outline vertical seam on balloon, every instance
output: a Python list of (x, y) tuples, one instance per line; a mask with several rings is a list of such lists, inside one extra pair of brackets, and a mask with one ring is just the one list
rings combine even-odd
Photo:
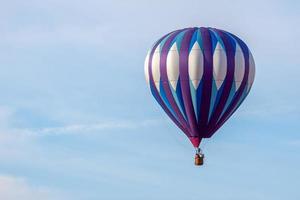
[[(230, 90), (229, 95), (226, 99), (226, 102), (223, 108), (222, 107), (222, 111), (220, 115), (219, 115), (217, 120), (216, 123), (218, 123), (221, 118), (224, 114), (228, 108), (229, 106), (232, 102), (234, 98), (237, 93), (237, 91), (235, 91), (235, 78), (234, 76), (236, 75), (233, 75), (233, 80), (231, 85), (231, 89)], [(234, 41), (236, 44), (237, 45), (238, 45), (236, 39), (229, 35)], [(235, 68), (237, 67), (237, 63), (234, 64), (234, 68)], [(237, 53), (235, 50), (235, 54)], [(235, 69), (234, 69), (234, 73), (235, 73)], [(232, 95), (232, 91), (234, 91), (233, 93)], [(235, 58), (234, 61), (235, 62)]]
[(175, 100), (171, 90), (171, 87), (168, 80), (167, 71), (167, 67), (166, 63), (167, 59), (168, 51), (173, 40), (178, 34), (180, 32), (176, 32), (170, 36), (166, 41), (163, 47), (162, 46), (162, 51), (160, 55), (160, 70), (161, 74), (162, 82), (163, 89), (166, 94), (167, 99), (175, 113), (180, 123), (184, 126), (189, 130), (189, 128), (188, 124), (185, 120)]
[(239, 106), (241, 104), (237, 104), (240, 102), (240, 103), (244, 100), (247, 95), (244, 97), (242, 96), (247, 85), (248, 78), (249, 72), (249, 50), (248, 48), (239, 38), (232, 34), (224, 31), (224, 32), (232, 37), (237, 41), (241, 48), (244, 55), (245, 61), (245, 72), (242, 83), (230, 105), (227, 109), (223, 116), (221, 118), (217, 123), (213, 131), (210, 135), (209, 137), (224, 124)]
[(156, 43), (151, 50), (149, 57), (148, 69), (149, 79), (150, 88), (153, 95), (157, 101), (161, 106), (166, 113), (177, 126), (189, 137), (190, 137), (190, 135), (188, 131), (185, 127), (181, 125), (171, 113), (166, 106), (162, 100), (158, 93), (159, 93), (156, 87), (155, 86), (152, 73), (152, 60), (154, 52), (157, 47), (162, 40), (169, 35), (175, 32), (175, 31), (172, 32), (167, 34), (159, 40)]
[[(215, 80), (214, 75), (212, 78), (212, 93), (210, 101), (209, 115), (208, 118), (208, 124), (210, 124), (211, 119), (219, 103), (221, 96), (223, 93), (224, 85), (225, 80)], [(216, 50), (217, 45), (219, 42), (221, 46), (224, 50), (226, 53), (226, 49), (224, 43), (220, 37), (214, 30), (215, 29), (208, 29), (210, 34), (215, 42), (214, 41), (213, 52), (213, 74), (214, 72), (214, 66), (215, 68), (214, 61), (214, 54)], [(222, 81), (221, 87), (218, 90), (216, 82), (218, 81)], [(227, 62), (228, 62), (227, 59), (227, 53), (226, 55), (226, 62)], [(226, 76), (228, 71), (227, 69), (226, 69)], [(227, 63), (226, 64), (226, 68), (227, 68), (228, 68), (227, 65)]]
[(211, 37), (209, 33), (207, 28), (200, 27), (200, 31), (202, 40), (203, 50), (203, 74), (202, 78), (203, 82), (202, 89), (200, 109), (200, 118), (198, 121), (199, 134), (203, 137), (206, 135), (207, 127), (208, 115), (210, 103), (211, 94), (212, 80), (212, 72), (213, 74), (212, 67), (212, 61), (213, 57), (212, 56)]
[[(196, 119), (196, 123), (198, 124), (199, 118), (199, 109), (200, 111), (199, 101), (201, 101), (201, 95), (199, 99), (198, 96), (198, 90), (201, 85), (199, 84), (203, 81), (200, 80), (200, 81), (197, 88), (195, 88), (192, 81), (189, 75), (189, 82), (191, 95), (194, 111)], [(199, 43), (198, 40), (200, 39), (201, 35), (199, 29), (196, 29), (192, 36), (191, 41), (189, 47), (189, 53), (188, 57), (190, 57), (190, 54), (195, 43), (197, 43), (198, 44), (200, 49), (202, 48)], [(201, 54), (203, 54), (202, 51), (201, 49)], [(190, 70), (190, 68), (188, 67), (189, 69), (187, 70)], [(203, 74), (202, 75), (203, 77)], [(201, 78), (202, 80), (202, 77)]]
[(234, 58), (234, 46), (232, 46), (231, 39), (228, 35), (223, 32), (216, 29), (214, 29), (219, 35), (224, 45), (226, 54), (226, 61), (227, 61), (226, 65), (227, 69), (225, 78), (223, 84), (223, 90), (221, 91), (220, 98), (212, 114), (211, 121), (210, 119), (209, 126), (209, 130), (207, 134), (210, 135), (213, 128), (218, 121), (219, 117), (221, 114), (223, 110), (229, 95), (234, 78), (235, 61)]
[(194, 137), (199, 137), (199, 133), (196, 119), (195, 118), (194, 108), (193, 107), (191, 98), (189, 81), (186, 80), (189, 80), (188, 67), (189, 46), (190, 44), (191, 38), (196, 29), (194, 28), (190, 28), (185, 34), (181, 42), (181, 46), (179, 50), (179, 66), (180, 76), (181, 80), (180, 80), (183, 99), (184, 104), (187, 115), (188, 123), (190, 126), (191, 131), (191, 135)]
[(196, 41), (198, 44), (201, 50), (202, 56), (202, 76), (197, 89), (196, 90), (196, 95), (197, 103), (196, 101), (197, 107), (197, 111), (196, 109), (197, 115), (197, 124), (200, 132), (199, 122), (201, 118), (201, 110), (202, 92), (203, 88), (204, 72), (204, 57), (203, 50), (204, 52), (203, 43), (203, 39), (201, 34), (201, 30), (199, 29), (197, 29), (197, 36)]
[[(181, 81), (180, 74), (178, 79), (175, 94), (172, 89), (171, 87), (171, 89), (173, 96), (174, 97), (177, 104), (180, 109), (181, 112), (186, 122), (187, 122), (187, 118), (186, 111), (184, 106), (182, 97), (181, 84), (180, 79)], [(171, 48), (176, 42), (176, 46), (178, 45), (177, 43), (181, 43), (178, 41), (178, 37), (183, 37), (182, 36), (186, 31), (188, 29), (183, 29), (173, 40), (170, 45)], [(179, 56), (179, 49), (177, 49), (178, 53)], [(180, 42), (183, 39), (181, 38)], [(169, 79), (168, 82), (170, 83)], [(189, 127), (188, 123), (187, 126)], [(177, 102), (178, 100), (178, 104)]]

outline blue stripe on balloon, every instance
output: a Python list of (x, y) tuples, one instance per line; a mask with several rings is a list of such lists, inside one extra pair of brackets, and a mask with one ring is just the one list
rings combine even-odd
[(218, 91), (217, 96), (215, 102), (214, 109), (214, 111), (216, 107), (219, 102), (220, 99), (224, 89), (224, 83)]
[(176, 88), (176, 96), (179, 103), (179, 107), (180, 107), (183, 113), (184, 118), (187, 120), (187, 116), (185, 108), (183, 101), (181, 86), (181, 83), (180, 78), (179, 76), (178, 82)]
[(219, 90), (217, 90), (217, 86), (216, 85), (215, 80), (213, 81), (212, 94), (210, 106), (209, 120), (209, 122), (212, 115), (215, 111), (216, 108), (219, 103), (221, 97), (224, 89), (224, 85), (223, 83)]
[(197, 97), (196, 90), (193, 85), (192, 81), (191, 80), (189, 81), (190, 85), (190, 89), (192, 101), (193, 106), (196, 118), (197, 122), (198, 120), (198, 110), (197, 106), (198, 108), (197, 101)]
[(211, 117), (212, 111), (213, 113), (213, 109), (215, 102), (215, 101), (217, 94), (218, 90), (217, 92), (217, 87), (214, 79), (213, 77), (212, 86), (211, 97), (210, 101), (210, 105), (208, 119), (207, 123), (209, 123)]
[(246, 89), (244, 89), (241, 96), (240, 97), (237, 104), (235, 106), (231, 111), (230, 114), (225, 118), (227, 119), (223, 121), (225, 121), (237, 110), (246, 98), (248, 94), (247, 95)]
[(233, 48), (233, 51), (236, 52), (236, 44), (237, 44), (236, 40), (232, 37), (232, 35), (225, 32), (224, 32), (227, 37), (229, 40), (229, 41), (231, 44)]
[(156, 93), (156, 89), (157, 90), (155, 85), (150, 82), (150, 89), (152, 94), (158, 103), (162, 106), (163, 106), (160, 102), (160, 97), (156, 95), (159, 93)]
[(219, 34), (215, 33), (217, 32), (212, 29), (210, 29), (210, 31), (212, 34), (220, 44), (225, 51), (226, 51), (226, 49), (224, 43)]
[(201, 104), (202, 98), (203, 82), (203, 78), (200, 82), (196, 91), (197, 99), (197, 113), (196, 111), (198, 118), (198, 122), (199, 124), (199, 120), (201, 119)]
[(178, 51), (180, 50), (183, 38), (186, 32), (186, 30), (181, 32), (174, 38), (174, 39), (171, 46), (176, 42), (177, 47)]
[(182, 101), (179, 99), (178, 94), (179, 92), (180, 94), (180, 86), (178, 88), (178, 85), (180, 85), (179, 82), (178, 83), (177, 81), (176, 92), (173, 88), (169, 82), (169, 87), (171, 91), (176, 104), (179, 109), (181, 114), (186, 121), (187, 121), (186, 116), (186, 115)]
[(159, 46), (160, 48), (160, 52), (161, 52), (163, 47), (165, 43), (168, 39), (168, 38), (172, 36), (172, 34), (171, 34), (167, 36), (160, 42)]
[(161, 84), (160, 85), (160, 95), (162, 99), (166, 105), (169, 110), (176, 119), (178, 120), (178, 118), (169, 102), (166, 95), (165, 91), (163, 87), (163, 83)]
[(199, 28), (196, 32), (197, 32), (197, 41), (203, 53), (204, 48), (203, 47), (203, 42), (201, 32)]
[(197, 122), (200, 120), (200, 114), (201, 102), (202, 88), (202, 84), (203, 86), (202, 79), (200, 82), (197, 88), (195, 88), (191, 80), (190, 79), (190, 84), (191, 96), (194, 109), (194, 111), (196, 116)]
[(221, 120), (220, 119), (223, 115), (229, 106), (231, 104), (234, 97), (236, 93), (235, 88), (236, 88), (235, 83), (236, 82), (233, 82), (231, 88), (228, 99), (227, 98), (226, 103), (224, 107), (222, 112), (217, 121)]
[(197, 40), (197, 37), (198, 31), (196, 31), (194, 32), (189, 45), (189, 50), (188, 51), (190, 52), (194, 44)]
[(212, 52), (214, 52), (218, 42), (218, 40), (213, 32), (209, 29), (208, 30), (211, 37)]

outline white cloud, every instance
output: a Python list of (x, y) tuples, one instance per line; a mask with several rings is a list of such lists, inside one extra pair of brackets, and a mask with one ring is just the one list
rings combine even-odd
[(296, 139), (294, 140), (290, 140), (286, 142), (287, 144), (293, 147), (298, 147), (296, 148), (300, 147), (300, 139)]
[(127, 121), (121, 120), (119, 121), (113, 121), (103, 122), (92, 124), (74, 124), (57, 127), (42, 128), (34, 130), (35, 129), (23, 129), (24, 132), (29, 134), (40, 135), (53, 135), (68, 134), (85, 133), (89, 133), (95, 131), (111, 130), (130, 129), (135, 129), (145, 127), (149, 127), (158, 125), (161, 121), (159, 120), (155, 120), (133, 121)]
[(4, 106), (0, 106), (0, 127), (4, 127), (7, 126), (10, 122), (10, 121), (14, 114), (14, 112), (11, 108)]
[(152, 119), (154, 120), (144, 120), (140, 121), (126, 120), (118, 120), (101, 122), (97, 123), (87, 124), (71, 124), (62, 126), (54, 127), (47, 127), (35, 129), (12, 129), (10, 130), (16, 133), (22, 133), (28, 135), (40, 136), (47, 135), (52, 135), (73, 134), (92, 133), (98, 131), (120, 130), (123, 129), (125, 130), (132, 129), (144, 128), (156, 126), (160, 124), (162, 120), (156, 120)]
[(25, 180), (27, 179), (12, 176), (4, 175), (0, 175), (0, 199), (5, 200), (21, 200), (19, 199), (26, 200), (54, 200), (65, 199), (65, 196), (64, 198), (56, 191), (54, 191), (48, 188), (39, 186), (34, 186), (30, 184)]
[(18, 128), (10, 125), (15, 121), (18, 121), (18, 115), (15, 110), (9, 107), (0, 106), (0, 139), (5, 140), (20, 139), (26, 135), (38, 136), (49, 135), (74, 134), (85, 133), (89, 133), (97, 131), (104, 131), (126, 129), (133, 129), (146, 128), (160, 125), (160, 124), (166, 120), (166, 118), (158, 119), (130, 120), (122, 119), (106, 120), (98, 122), (92, 123), (73, 123), (67, 124), (60, 126), (56, 126), (36, 128)]

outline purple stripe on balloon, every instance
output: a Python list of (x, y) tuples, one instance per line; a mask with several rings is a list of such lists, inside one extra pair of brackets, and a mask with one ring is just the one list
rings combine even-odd
[(190, 126), (190, 134), (194, 137), (200, 137), (196, 119), (192, 102), (191, 97), (190, 88), (189, 77), (188, 68), (188, 64), (189, 48), (190, 42), (194, 32), (195, 32), (196, 28), (190, 28), (185, 33), (181, 42), (181, 46), (179, 52), (179, 64), (180, 80), (180, 84), (182, 93), (183, 101), (187, 116), (187, 119)]
[(224, 88), (220, 97), (220, 99), (215, 109), (212, 114), (209, 124), (209, 129), (206, 136), (210, 135), (216, 124), (225, 106), (228, 99), (233, 82), (234, 78), (235, 62), (235, 54), (234, 47), (230, 41), (231, 38), (225, 33), (224, 32), (217, 29), (213, 29), (220, 37), (222, 40), (225, 47), (226, 56), (227, 60), (227, 70), (225, 79), (223, 83), (224, 84), (223, 86)]
[(232, 102), (219, 121), (208, 137), (211, 137), (213, 134), (215, 132), (225, 123), (238, 107), (237, 106), (238, 103), (242, 97), (243, 94), (245, 89), (246, 89), (249, 73), (249, 50), (245, 43), (243, 42), (237, 37), (230, 33), (226, 32), (226, 34), (228, 34), (233, 37), (237, 41), (241, 48), (245, 59), (245, 71), (243, 79), (240, 87), (236, 93), (234, 98), (233, 98)]
[(200, 137), (204, 137), (206, 135), (207, 129), (207, 124), (209, 112), (211, 95), (212, 86), (213, 68), (213, 61), (212, 44), (211, 37), (209, 33), (208, 28), (205, 28), (201, 27), (200, 30), (202, 38), (203, 46), (203, 75), (202, 82), (203, 80), (202, 91), (201, 106), (200, 110), (201, 114), (200, 115), (200, 119), (198, 119), (198, 123), (199, 133)]
[(149, 77), (149, 83), (152, 90), (151, 90), (153, 95), (158, 102), (166, 113), (177, 126), (189, 137), (191, 136), (186, 128), (180, 124), (180, 122), (174, 117), (165, 104), (161, 98), (157, 89), (155, 86), (155, 85), (152, 73), (152, 60), (154, 52), (157, 47), (163, 39), (164, 39), (174, 32), (172, 32), (166, 35), (156, 42), (151, 51), (149, 57), (148, 69)]
[(184, 118), (175, 100), (172, 93), (168, 79), (167, 72), (167, 65), (166, 67), (167, 56), (172, 43), (172, 42), (177, 35), (184, 30), (180, 30), (175, 32), (166, 40), (166, 41), (162, 48), (162, 50), (160, 56), (160, 66), (161, 82), (166, 95), (167, 99), (175, 113), (180, 124), (190, 131), (189, 125), (188, 124)]

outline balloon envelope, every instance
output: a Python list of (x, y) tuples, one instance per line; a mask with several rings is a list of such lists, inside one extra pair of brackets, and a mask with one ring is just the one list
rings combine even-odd
[(154, 97), (163, 109), (172, 120), (187, 136), (195, 147), (198, 147), (202, 138), (209, 138), (222, 126), (241, 104), (248, 94), (254, 81), (255, 71), (254, 61), (251, 53), (246, 44), (236, 36), (228, 32), (213, 28), (201, 28), (187, 28), (174, 31), (164, 36), (155, 43), (148, 53), (145, 60), (145, 74), (146, 80)]

